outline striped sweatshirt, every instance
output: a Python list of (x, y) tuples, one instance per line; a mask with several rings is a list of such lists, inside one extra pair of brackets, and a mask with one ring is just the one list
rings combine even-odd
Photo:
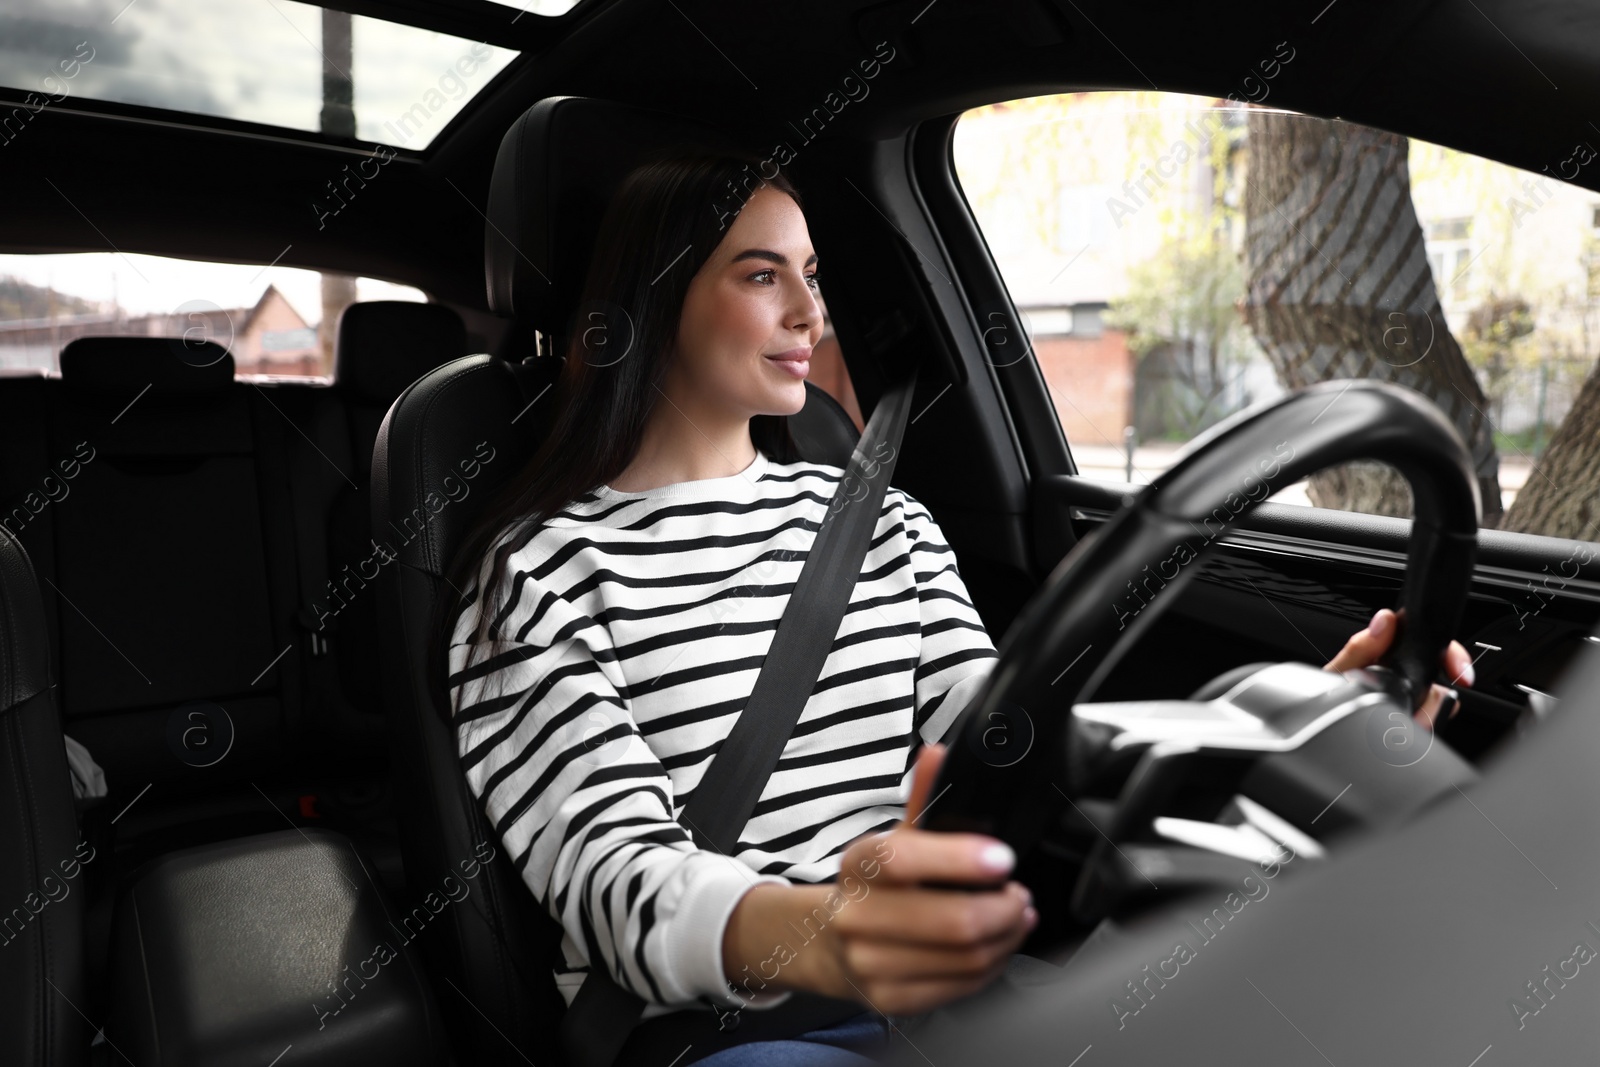
[(742, 473), (625, 493), (601, 485), (554, 516), (508, 558), (509, 595), (494, 624), (501, 648), (469, 645), (494, 551), (488, 553), (456, 617), (449, 655), (449, 682), (463, 772), (524, 881), (565, 932), (555, 979), (569, 1005), (596, 960), (618, 984), (646, 1000), (645, 1018), (676, 1010), (776, 1006), (789, 993), (736, 993), (722, 967), (722, 935), (738, 899), (755, 884), (833, 882), (846, 845), (864, 834), (889, 829), (904, 817), (916, 750), (944, 737), (995, 662), (995, 649), (971, 603), (951, 549), (927, 509), (901, 490), (888, 488), (865, 563), (815, 688), (730, 857), (698, 848), (677, 819), (748, 699), (812, 542), (844, 471), (833, 465), (772, 462), (760, 451)]

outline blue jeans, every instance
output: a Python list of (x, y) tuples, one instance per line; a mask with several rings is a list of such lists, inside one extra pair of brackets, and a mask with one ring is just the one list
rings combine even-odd
[(875, 1053), (882, 1054), (888, 1050), (889, 1029), (887, 1019), (878, 1012), (866, 1011), (833, 1025), (804, 1033), (790, 1039), (755, 1041), (725, 1049), (695, 1062), (695, 1067), (868, 1067), (878, 1061), (870, 1057)]

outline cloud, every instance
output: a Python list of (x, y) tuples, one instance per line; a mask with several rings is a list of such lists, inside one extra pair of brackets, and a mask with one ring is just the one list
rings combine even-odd
[[(319, 128), (323, 69), (321, 7), (289, 0), (239, 4), (220, 0), (136, 0), (115, 15), (123, 0), (6, 0), (8, 10), (0, 16), (0, 84), (24, 90), (36, 89), (61, 58), (72, 55), (79, 42), (87, 41), (96, 52), (71, 85), (72, 95), (312, 131)], [(370, 137), (431, 92), (475, 43), (417, 28), (356, 16), (353, 22), (355, 101), (361, 132)], [(465, 91), (430, 112), (428, 135), (436, 134), (473, 95), (516, 54), (508, 50), (490, 47), (487, 60), (466, 81)]]

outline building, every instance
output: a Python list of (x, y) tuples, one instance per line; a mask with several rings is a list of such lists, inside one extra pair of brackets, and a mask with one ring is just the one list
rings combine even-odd
[[(1117, 313), (1143, 286), (1148, 300), (1151, 264), (1171, 264), (1183, 240), (1207, 233), (1237, 256), (1243, 238), (1244, 198), (1250, 189), (1245, 107), (1214, 99), (1153, 92), (1080, 92), (1015, 100), (970, 110), (957, 126), (954, 153), (958, 176), (1013, 301), (1020, 313), (1069, 440), (1076, 445), (1122, 445), (1124, 427), (1137, 424), (1142, 439), (1184, 440), (1199, 425), (1180, 426), (1183, 403), (1153, 404), (1153, 393), (1179, 394), (1196, 383), (1173, 373), (1173, 351), (1189, 347), (1192, 337), (1139, 356)], [(1589, 141), (1555, 152), (1544, 172), (1537, 175), (1415, 140), (1408, 152), (1411, 193), (1445, 318), (1490, 398), (1490, 418), (1502, 433), (1549, 439), (1600, 351), (1600, 197), (1561, 179), (1600, 162)], [(1219, 360), (1189, 360), (1221, 366), (1217, 381), (1197, 383), (1212, 398), (1201, 413), (1206, 425), (1235, 409), (1282, 393), (1271, 367), (1231, 306), (1236, 296), (1223, 292), (1214, 318), (1226, 331)], [(1181, 286), (1156, 295), (1177, 307), (1185, 299)], [(1243, 299), (1242, 268), (1234, 281)], [(1350, 126), (1353, 146), (1361, 127)]]
[(239, 375), (315, 376), (324, 374), (316, 327), (308, 324), (276, 287), (269, 284), (253, 307), (224, 309), (205, 301), (194, 301), (166, 314), (127, 316), (119, 307), (102, 312), (0, 322), (0, 373), (59, 372), (59, 354), (64, 345), (77, 337), (110, 335), (127, 336), (179, 337), (213, 341), (230, 349)]

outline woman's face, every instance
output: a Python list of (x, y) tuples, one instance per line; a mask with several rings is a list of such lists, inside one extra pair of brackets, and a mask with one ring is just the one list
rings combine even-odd
[(691, 282), (684, 301), (677, 336), (677, 357), (667, 372), (664, 390), (686, 413), (693, 409), (708, 418), (746, 419), (757, 414), (790, 415), (803, 408), (810, 351), (823, 334), (822, 314), (816, 299), (816, 259), (803, 214), (790, 196), (766, 185), (750, 196), (723, 238)]

